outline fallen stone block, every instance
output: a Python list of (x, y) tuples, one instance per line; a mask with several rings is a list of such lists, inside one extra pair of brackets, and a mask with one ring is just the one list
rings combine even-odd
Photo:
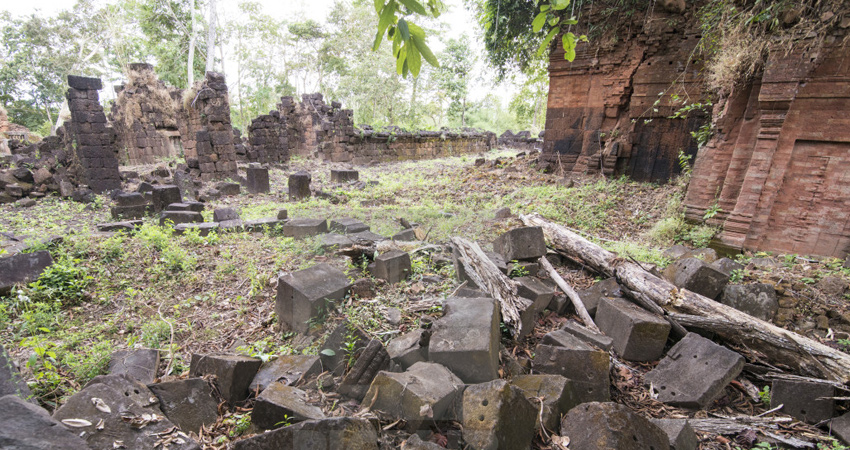
[(239, 355), (225, 354), (211, 354), (207, 355), (193, 354), (190, 365), (190, 377), (200, 377), (211, 374), (216, 376), (216, 383), (222, 398), (232, 406), (247, 399), (249, 395), (248, 389), (261, 364), (259, 359)]
[(494, 251), (501, 255), (506, 261), (530, 259), (536, 259), (546, 254), (546, 246), (542, 228), (538, 227), (521, 227), (509, 231), (499, 236), (493, 243)]
[(445, 315), (434, 323), (429, 348), (429, 361), (441, 364), (450, 370), (466, 383), (477, 383), (489, 381), (498, 378), (498, 359), (500, 334), (499, 327), (500, 314), (495, 300), (488, 298), (450, 298), (445, 301), (443, 310)]
[(283, 331), (307, 332), (309, 328), (308, 322), (314, 318), (326, 314), (335, 301), (342, 300), (348, 292), (351, 284), (345, 273), (325, 263), (321, 263), (315, 266), (280, 276), (278, 282), (278, 288), (275, 311)]
[(632, 412), (625, 406), (614, 403), (605, 403), (592, 402), (579, 405), (568, 412), (561, 422), (560, 435), (570, 437), (569, 450), (593, 450), (606, 449), (629, 450), (640, 450), (653, 449), (660, 450), (669, 448), (668, 437), (662, 430), (643, 417)]
[(167, 206), (173, 203), (182, 203), (182, 198), (178, 187), (174, 185), (159, 185), (157, 186), (152, 186), (151, 195), (151, 204), (153, 211), (157, 213), (165, 210)]
[(829, 422), (829, 427), (831, 434), (838, 437), (846, 445), (850, 445), (850, 413), (847, 413), (837, 418), (833, 419)]
[(14, 395), (26, 401), (34, 402), (31, 391), (26, 382), (22, 377), (18, 369), (14, 364), (4, 347), (0, 344), (0, 397), (8, 395)]
[(615, 352), (625, 359), (635, 361), (653, 361), (661, 358), (671, 327), (666, 320), (624, 299), (618, 298), (603, 298), (599, 305), (595, 319), (596, 324), (603, 333), (613, 339)]
[(404, 251), (392, 250), (376, 257), (374, 261), (374, 265), (370, 265), (370, 270), (373, 276), (386, 281), (391, 284), (395, 284), (408, 278), (412, 272), (410, 255)]
[(235, 196), (241, 194), (241, 187), (238, 183), (230, 182), (222, 182), (217, 184), (215, 188), (221, 195), (228, 196)]
[(835, 388), (829, 384), (804, 381), (774, 380), (771, 387), (771, 406), (783, 405), (782, 412), (800, 420), (812, 424), (832, 418), (834, 414), (835, 401), (829, 397), (835, 397)]
[(253, 393), (260, 393), (273, 383), (278, 382), (287, 385), (295, 385), (298, 381), (321, 373), (322, 367), (319, 357), (314, 355), (281, 355), (276, 359), (263, 363), (249, 386), (249, 390)]
[(390, 341), (387, 346), (387, 351), (393, 362), (406, 369), (418, 362), (427, 361), (428, 345), (430, 338), (430, 332), (422, 329), (417, 329), (400, 336)]
[(96, 227), (98, 231), (105, 232), (116, 232), (118, 231), (131, 232), (142, 225), (144, 223), (140, 220), (134, 220), (132, 221), (126, 221), (106, 223), (98, 224)]
[(174, 442), (169, 448), (176, 449), (200, 449), (198, 445), (186, 435), (181, 433), (170, 420), (165, 417), (158, 406), (158, 399), (146, 386), (125, 375), (97, 376), (80, 391), (72, 396), (53, 414), (53, 418), (61, 422), (72, 420), (84, 420), (79, 427), (74, 427), (74, 433), (85, 439), (91, 449), (113, 449), (113, 444), (117, 441), (121, 441), (126, 449), (148, 449), (155, 448), (157, 442), (166, 437), (181, 437), (182, 443)]
[(180, 203), (173, 203), (166, 206), (165, 211), (185, 211), (202, 212), (204, 209), (204, 204), (200, 202), (182, 202)]
[(41, 250), (33, 253), (20, 253), (10, 256), (0, 257), (0, 295), (7, 295), (16, 284), (26, 284), (37, 280), (45, 269), (53, 264), (52, 258), (49, 252), (45, 250)]
[(160, 226), (164, 226), (169, 222), (173, 225), (188, 223), (200, 223), (204, 222), (202, 214), (192, 211), (162, 211), (160, 218)]
[(353, 366), (345, 376), (338, 388), (338, 392), (353, 399), (360, 401), (364, 396), (375, 376), (382, 370), (387, 370), (390, 365), (391, 359), (380, 340), (373, 340), (370, 341), (357, 358)]
[(271, 429), (280, 427), (282, 423), (321, 419), (326, 418), (320, 407), (310, 404), (307, 393), (297, 388), (280, 383), (273, 383), (259, 395), (255, 401), (252, 416), (252, 423), (263, 429)]
[(289, 200), (292, 201), (299, 201), (306, 198), (310, 198), (311, 194), (310, 186), (311, 180), (311, 175), (304, 171), (300, 171), (289, 176), (288, 180)]
[(162, 412), (184, 432), (190, 432), (199, 433), (202, 426), (208, 426), (214, 424), (218, 418), (218, 401), (214, 396), (212, 386), (205, 380), (201, 378), (190, 378), (177, 380), (148, 385), (148, 387), (158, 399)]
[(645, 380), (653, 385), (658, 394), (658, 400), (668, 404), (690, 408), (707, 408), (721, 394), (723, 390), (742, 370), (744, 361), (742, 356), (695, 333), (689, 333), (671, 348), (667, 355), (653, 370), (646, 374)]
[(89, 450), (88, 444), (72, 430), (51, 417), (46, 410), (28, 402), (16, 395), (5, 395), (0, 398), (0, 448), (14, 450)]
[(694, 257), (689, 257), (678, 260), (664, 269), (664, 277), (677, 287), (689, 290), (709, 298), (714, 299), (720, 294), (729, 280), (729, 276), (710, 266), (704, 261)]
[(110, 209), (111, 217), (116, 220), (133, 220), (145, 218), (149, 207), (145, 204), (140, 206), (115, 206)]
[(231, 220), (220, 222), (218, 223), (219, 229), (223, 232), (240, 232), (244, 230), (244, 222), (239, 219), (235, 220)]
[(556, 330), (545, 335), (536, 348), (533, 363), (534, 370), (540, 373), (564, 376), (572, 381), (576, 398), (581, 402), (600, 401), (608, 401), (610, 397), (610, 356), (607, 352), (591, 346), (567, 332), (560, 330)]
[(488, 293), (478, 289), (470, 288), (465, 286), (458, 289), (455, 293), (455, 297), (460, 298), (489, 298)]
[(152, 383), (155, 379), (160, 360), (159, 351), (154, 349), (134, 349), (130, 350), (123, 350), (115, 352), (111, 355), (108, 369), (110, 374), (115, 375), (125, 374), (132, 377), (142, 383), (147, 384)]
[(328, 232), (327, 223), (326, 219), (291, 219), (282, 226), (282, 234), (287, 237), (302, 238), (319, 235)]
[(258, 167), (248, 167), (246, 170), (246, 187), (249, 193), (255, 194), (266, 193), (270, 192), (269, 172), (268, 168)]
[(544, 310), (549, 304), (554, 296), (555, 290), (550, 286), (544, 283), (536, 277), (527, 276), (512, 279), (518, 284), (517, 294), (521, 297), (532, 301), (534, 309), (539, 312)]
[(329, 231), (344, 234), (352, 234), (370, 230), (370, 227), (364, 223), (358, 220), (350, 218), (345, 218), (341, 219), (335, 219), (330, 221), (329, 227)]
[(512, 215), (511, 209), (507, 207), (503, 207), (495, 211), (494, 216), (495, 219), (506, 219), (511, 217)]
[(187, 231), (197, 231), (199, 236), (206, 237), (212, 232), (217, 232), (220, 228), (220, 224), (213, 222), (203, 222), (201, 223), (188, 223), (178, 224), (174, 226), (174, 232), (179, 235), (183, 234)]
[(613, 277), (598, 282), (588, 289), (576, 292), (578, 295), (591, 317), (595, 317), (598, 306), (602, 298), (609, 297), (622, 297), (622, 292), (620, 286)]
[(733, 272), (743, 270), (744, 266), (740, 264), (729, 258), (721, 258), (709, 264), (711, 267), (717, 270), (726, 275), (731, 276)]
[[(558, 430), (561, 416), (580, 403), (574, 391), (571, 380), (559, 375), (536, 375), (522, 375), (516, 376), (511, 380), (512, 384), (523, 391), (527, 398), (542, 398), (543, 405), (542, 420), (543, 425), (549, 430)], [(539, 407), (539, 403), (533, 402), (535, 407)], [(539, 421), (535, 426), (539, 429)]]
[(287, 220), (288, 218), (288, 211), (285, 209), (280, 209), (279, 211), (278, 209), (277, 218), (279, 220)]
[(381, 241), (387, 240), (387, 238), (383, 236), (377, 234), (370, 231), (365, 231), (361, 232), (346, 235), (356, 243), (360, 245), (364, 245), (369, 246)]
[(233, 450), (305, 449), (316, 450), (378, 450), (378, 435), (374, 426), (367, 419), (347, 417), (337, 417), (318, 420), (309, 420), (254, 436), (250, 438), (238, 441), (233, 444)]
[(537, 409), (526, 397), (524, 391), (500, 379), (485, 383), (470, 385), (463, 392), (463, 437), (465, 442), (476, 449), (514, 449), (518, 450), (529, 449), (535, 433), (535, 424), (537, 420)]
[(346, 249), (356, 245), (355, 241), (347, 236), (339, 234), (322, 234), (319, 239), (320, 248), (325, 252), (331, 252)]
[(244, 222), (244, 227), (247, 231), (251, 232), (274, 233), (279, 233), (282, 229), (282, 225), (286, 222), (273, 218), (263, 218), (250, 220)]
[(240, 219), (239, 213), (233, 208), (216, 208), (213, 213), (213, 222), (222, 222), (230, 220), (236, 220)]
[(371, 339), (368, 336), (361, 328), (347, 321), (343, 321), (326, 337), (325, 342), (321, 345), (319, 354), (323, 370), (332, 372), (336, 376), (342, 375), (345, 371), (350, 349), (356, 352), (364, 349)]
[(411, 431), (429, 428), (432, 422), (454, 419), (451, 415), (451, 408), (457, 397), (463, 390), (463, 382), (445, 367), (439, 364), (426, 362), (417, 362), (405, 372), (397, 373), (382, 371), (375, 377), (361, 404), (370, 405), (373, 411), (381, 411), (395, 419), (403, 419), (406, 423), (406, 430)]
[(565, 323), (560, 329), (563, 330), (587, 343), (609, 352), (613, 347), (614, 342), (611, 337), (596, 333), (585, 327), (571, 320)]
[(330, 173), (331, 182), (336, 183), (345, 183), (359, 180), (359, 172), (355, 170), (336, 170), (332, 169)]
[(515, 262), (509, 262), (507, 265), (507, 273), (512, 277), (520, 277), (531, 276), (536, 277), (540, 270), (540, 266), (538, 262), (520, 261)]
[(764, 283), (755, 283), (757, 284), (737, 285), (727, 285), (723, 291), (721, 302), (738, 310), (765, 321), (771, 321), (779, 309), (779, 305), (776, 294), (775, 289), (772, 285)]
[(696, 450), (699, 444), (699, 440), (687, 419), (655, 419), (649, 418), (650, 422), (657, 426), (667, 435), (671, 450)]
[(417, 434), (413, 434), (401, 444), (401, 450), (442, 450), (446, 448), (435, 443), (434, 442), (424, 441)]

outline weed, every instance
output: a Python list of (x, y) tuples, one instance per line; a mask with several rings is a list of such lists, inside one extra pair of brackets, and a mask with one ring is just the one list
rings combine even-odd
[(25, 339), (20, 343), (20, 347), (32, 349), (33, 353), (25, 365), (34, 374), (35, 382), (29, 383), (34, 395), (41, 398), (53, 398), (58, 396), (63, 377), (59, 372), (55, 348), (55, 344), (40, 336)]
[(159, 348), (162, 343), (170, 340), (171, 328), (167, 322), (160, 320), (147, 323), (141, 327), (141, 339), (144, 345), (148, 348)]
[(228, 433), (229, 437), (233, 438), (241, 435), (249, 429), (251, 424), (251, 412), (243, 414), (235, 414), (232, 416), (227, 418), (222, 421), (225, 425), (234, 426)]
[(770, 387), (768, 386), (764, 386), (762, 390), (758, 392), (759, 398), (766, 408), (770, 408)]
[(89, 276), (86, 268), (80, 265), (81, 261), (77, 259), (71, 260), (65, 259), (56, 262), (43, 271), (39, 279), (29, 285), (34, 302), (47, 302), (58, 301), (64, 306), (75, 306), (79, 304), (86, 298), (85, 289), (93, 278)]
[(818, 450), (850, 450), (850, 447), (846, 446), (842, 444), (837, 440), (833, 438), (830, 438), (830, 442), (821, 442), (817, 444)]
[(135, 236), (144, 244), (153, 248), (158, 251), (162, 251), (169, 246), (173, 232), (172, 228), (167, 226), (163, 227), (147, 223), (141, 226)]
[(107, 341), (101, 341), (92, 346), (89, 346), (83, 355), (79, 356), (71, 352), (67, 352), (63, 358), (63, 364), (69, 367), (71, 372), (75, 378), (75, 382), (83, 385), (96, 376), (105, 373), (108, 366), (113, 347), (111, 343)]
[(731, 270), (729, 282), (734, 284), (735, 283), (739, 283), (744, 280), (745, 273), (744, 275), (744, 270), (740, 269)]
[(509, 262), (512, 264), (511, 273), (510, 271), (509, 277), (514, 278), (529, 276), (529, 272), (526, 266), (519, 264), (517, 260), (513, 260)]

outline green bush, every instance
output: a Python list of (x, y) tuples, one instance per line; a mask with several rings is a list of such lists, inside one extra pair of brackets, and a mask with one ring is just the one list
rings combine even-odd
[(86, 297), (85, 289), (94, 278), (89, 276), (86, 268), (80, 264), (80, 259), (62, 259), (47, 268), (37, 280), (29, 285), (34, 303), (59, 301), (63, 307), (79, 305)]
[(149, 348), (159, 348), (162, 343), (165, 342), (170, 341), (171, 333), (171, 329), (168, 322), (158, 320), (156, 321), (150, 322), (142, 326), (141, 330), (142, 334), (141, 339), (145, 346)]
[(173, 229), (167, 226), (163, 227), (151, 224), (144, 224), (139, 229), (136, 235), (142, 242), (158, 251), (162, 251), (170, 245), (173, 233)]
[(101, 341), (88, 348), (83, 355), (77, 355), (71, 352), (66, 352), (63, 362), (70, 370), (78, 384), (83, 385), (96, 376), (106, 373), (113, 348), (112, 344), (107, 341)]

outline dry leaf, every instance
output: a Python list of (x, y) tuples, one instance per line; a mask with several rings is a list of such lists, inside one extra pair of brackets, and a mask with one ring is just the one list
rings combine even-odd
[(87, 427), (93, 425), (90, 421), (83, 419), (65, 419), (61, 422), (67, 426), (77, 428), (82, 427)]
[(568, 436), (564, 436), (552, 435), (551, 438), (552, 442), (558, 450), (567, 450), (570, 443), (570, 439)]
[(96, 427), (97, 430), (100, 431), (104, 430), (105, 426), (105, 422), (104, 419), (101, 418), (98, 423)]
[(119, 440), (117, 440), (113, 442), (113, 449), (121, 449), (126, 448), (123, 441)]
[(94, 397), (90, 399), (92, 400), (91, 401), (96, 408), (100, 411), (110, 414), (111, 413), (111, 409), (103, 400), (99, 398)]
[(433, 411), (430, 405), (428, 404), (424, 404), (420, 409), (419, 413), (421, 417), (433, 418)]

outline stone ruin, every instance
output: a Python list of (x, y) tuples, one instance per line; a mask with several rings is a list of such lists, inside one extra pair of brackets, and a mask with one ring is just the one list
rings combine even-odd
[(534, 137), (530, 131), (521, 131), (515, 134), (510, 130), (506, 130), (497, 140), (497, 145), (499, 146), (528, 151), (540, 151), (542, 148), (542, 142), (543, 133), (540, 133), (540, 137)]

